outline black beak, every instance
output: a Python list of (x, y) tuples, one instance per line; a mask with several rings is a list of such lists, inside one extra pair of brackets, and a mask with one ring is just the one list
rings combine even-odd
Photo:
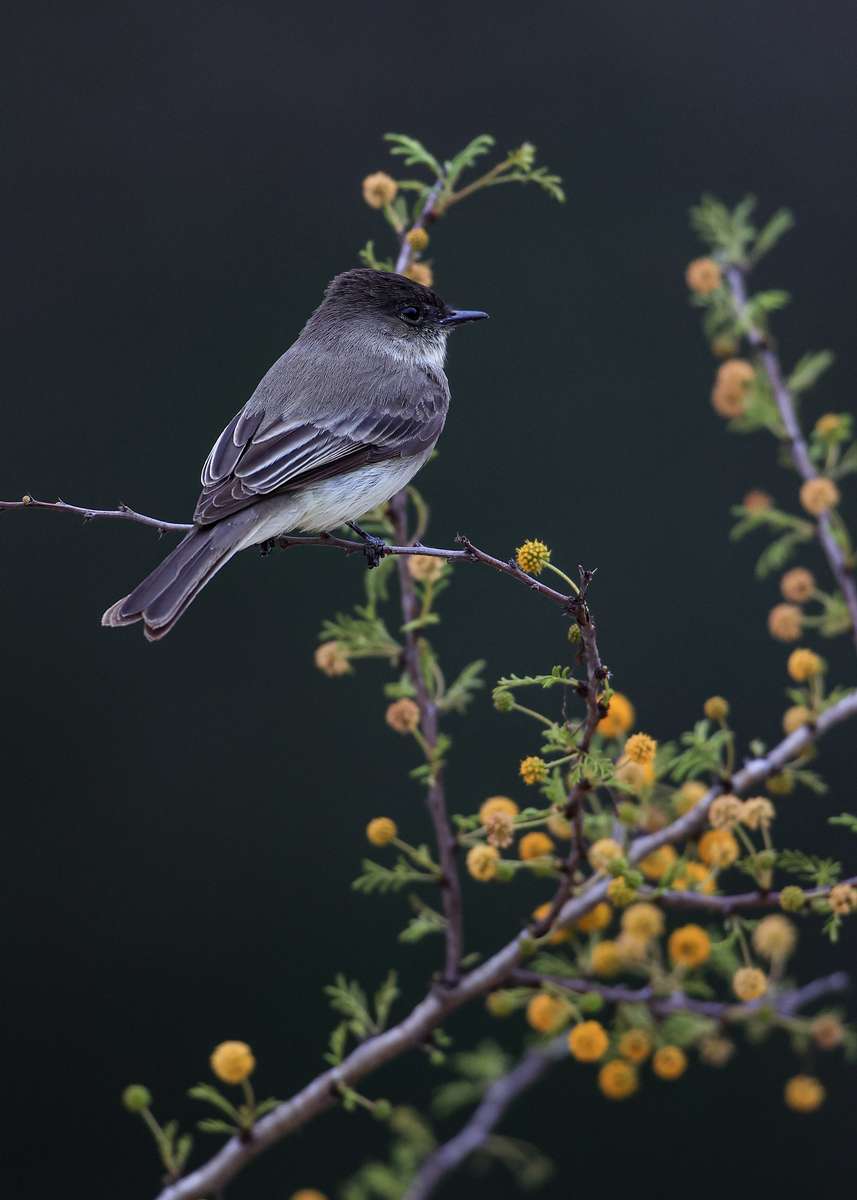
[(441, 318), (440, 325), (443, 327), (452, 327), (469, 322), (476, 321), (488, 318), (489, 314), (483, 311), (477, 310), (460, 310), (450, 309), (445, 317)]

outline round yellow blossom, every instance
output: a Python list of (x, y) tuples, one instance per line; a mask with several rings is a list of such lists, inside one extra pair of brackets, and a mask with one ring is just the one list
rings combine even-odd
[(655, 757), (657, 746), (656, 740), (644, 733), (635, 733), (628, 738), (624, 748), (624, 755), (631, 761), (644, 766), (653, 762)]
[(238, 1084), (248, 1078), (255, 1068), (255, 1059), (250, 1048), (246, 1043), (239, 1041), (226, 1041), (221, 1043), (215, 1048), (210, 1057), (211, 1068), (216, 1077), (223, 1082), (231, 1084)]
[(431, 287), (433, 283), (433, 273), (431, 267), (427, 264), (419, 262), (413, 262), (408, 265), (404, 272), (405, 277), (425, 287)]
[(806, 895), (803, 889), (796, 885), (787, 885), (780, 893), (779, 902), (782, 909), (787, 912), (797, 912), (803, 907), (806, 901)]
[(496, 876), (500, 855), (495, 847), (482, 843), (477, 843), (469, 849), (466, 859), (467, 870), (472, 877), (481, 882), (489, 881)]
[(740, 819), (742, 824), (751, 829), (769, 828), (776, 814), (773, 804), (765, 797), (750, 797), (742, 805)]
[(582, 933), (598, 932), (606, 928), (612, 920), (613, 911), (608, 903), (601, 901), (575, 922), (575, 928)]
[(808, 1113), (816, 1110), (823, 1104), (825, 1097), (825, 1089), (817, 1078), (806, 1075), (798, 1075), (789, 1079), (785, 1085), (784, 1096), (786, 1105), (795, 1112)]
[(731, 385), (718, 384), (711, 390), (711, 404), (717, 414), (728, 420), (742, 415), (745, 409), (744, 389)]
[(485, 800), (479, 808), (479, 817), (483, 826), (487, 826), (488, 822), (492, 815), (499, 812), (514, 818), (519, 812), (519, 806), (510, 798), (503, 796), (492, 796)]
[(793, 651), (788, 658), (787, 667), (788, 674), (795, 682), (802, 683), (821, 674), (823, 670), (823, 663), (820, 657), (814, 652), (805, 648), (800, 648)]
[(795, 605), (787, 603), (781, 603), (776, 605), (769, 611), (767, 624), (769, 632), (775, 639), (786, 642), (796, 641), (800, 638), (802, 631), (803, 614), (801, 609)]
[(824, 1051), (835, 1049), (841, 1045), (845, 1036), (845, 1029), (840, 1019), (834, 1013), (823, 1013), (816, 1017), (810, 1025), (810, 1033), (816, 1045)]
[(618, 1048), (620, 1055), (632, 1063), (637, 1064), (642, 1063), (650, 1054), (652, 1050), (652, 1044), (650, 1036), (645, 1030), (638, 1028), (633, 1028), (626, 1031), (621, 1037), (618, 1044)]
[(327, 1195), (318, 1190), (313, 1188), (300, 1189), (296, 1192), (292, 1194), (291, 1200), (327, 1200)]
[(540, 1033), (545, 1034), (556, 1033), (569, 1019), (571, 1011), (568, 1002), (546, 993), (538, 993), (529, 1000), (526, 1011), (526, 1019), (531, 1028)]
[(706, 895), (713, 894), (716, 890), (716, 883), (711, 873), (702, 863), (694, 862), (687, 862), (682, 867), (679, 873), (673, 881), (673, 889), (680, 891), (690, 891)]
[(787, 734), (794, 732), (802, 726), (812, 721), (812, 713), (810, 709), (803, 705), (795, 705), (787, 709), (783, 716), (782, 725), (784, 732)]
[(412, 555), (407, 558), (407, 565), (410, 576), (419, 582), (428, 583), (436, 582), (443, 575), (445, 568), (445, 562), (442, 558), (425, 555)]
[(703, 705), (703, 710), (704, 714), (708, 719), (719, 722), (725, 720), (729, 713), (730, 707), (728, 702), (724, 697), (717, 695), (707, 698)]
[(635, 718), (635, 710), (629, 699), (623, 694), (615, 691), (609, 699), (607, 713), (599, 722), (596, 728), (599, 733), (608, 738), (614, 738), (626, 733), (632, 728)]
[(565, 816), (558, 812), (553, 812), (548, 818), (546, 823), (548, 831), (559, 839), (570, 839), (572, 835), (573, 831), (571, 823)]
[(652, 763), (641, 764), (630, 760), (624, 754), (616, 763), (616, 780), (637, 794), (642, 791), (646, 786), (654, 781), (654, 768)]
[(609, 978), (618, 974), (621, 969), (623, 960), (622, 956), (615, 941), (606, 939), (597, 943), (592, 949), (590, 963), (592, 973), (602, 977)]
[(621, 875), (611, 879), (607, 889), (607, 896), (611, 903), (617, 908), (625, 908), (635, 900), (637, 895), (636, 889), (629, 885), (625, 878)]
[(532, 755), (526, 757), (520, 762), (519, 773), (525, 784), (530, 785), (534, 785), (544, 781), (547, 775), (547, 765), (541, 757)]
[(329, 677), (337, 677), (350, 672), (351, 668), (347, 653), (343, 644), (335, 640), (330, 640), (318, 646), (314, 654), (314, 662), (316, 667)]
[(730, 829), (736, 825), (741, 818), (743, 803), (738, 797), (731, 794), (725, 794), (717, 797), (712, 803), (708, 811), (708, 820), (712, 827), (716, 829), (724, 828)]
[(494, 811), (485, 823), (487, 840), (490, 845), (503, 849), (511, 845), (514, 839), (514, 818), (506, 812)]
[(756, 951), (765, 958), (782, 960), (788, 956), (795, 947), (797, 935), (794, 925), (784, 916), (774, 913), (763, 918), (753, 931), (752, 942)]
[(786, 572), (780, 580), (781, 593), (787, 601), (800, 604), (805, 602), (813, 596), (816, 585), (814, 577), (808, 569), (801, 567), (795, 567)]
[(843, 428), (843, 420), (841, 414), (827, 413), (818, 418), (814, 427), (814, 433), (824, 439), (835, 439)]
[(554, 843), (547, 835), (539, 831), (533, 831), (524, 835), (521, 839), (518, 846), (519, 857), (523, 860), (531, 860), (552, 854), (554, 850)]
[(734, 1053), (735, 1049), (734, 1043), (727, 1038), (719, 1036), (709, 1036), (702, 1039), (699, 1044), (700, 1057), (708, 1066), (719, 1067), (726, 1065)]
[(672, 1081), (680, 1077), (687, 1068), (687, 1059), (683, 1050), (679, 1047), (672, 1045), (668, 1045), (659, 1048), (655, 1053), (652, 1063), (653, 1072), (660, 1078), (667, 1081)]
[(743, 497), (742, 502), (743, 507), (749, 511), (761, 511), (766, 509), (770, 509), (773, 505), (773, 499), (769, 494), (759, 489), (752, 489)]
[(643, 962), (648, 955), (650, 940), (628, 932), (624, 930), (616, 941), (617, 950), (623, 963), (628, 964), (638, 964)]
[[(547, 942), (550, 944), (559, 944), (568, 940), (571, 936), (569, 930), (564, 928), (552, 929), (547, 936)], [(534, 920), (539, 923), (546, 919), (551, 910), (551, 906), (550, 902), (545, 902), (534, 910), (531, 915)]]
[(722, 282), (722, 274), (719, 265), (712, 259), (708, 257), (701, 257), (690, 262), (686, 268), (685, 277), (688, 288), (699, 295), (706, 295), (718, 289)]
[(593, 843), (588, 852), (588, 861), (595, 871), (606, 871), (612, 861), (622, 858), (624, 852), (618, 842), (611, 838), (602, 838)]
[(700, 839), (698, 847), (699, 857), (707, 866), (717, 868), (726, 868), (736, 861), (739, 856), (739, 846), (733, 834), (727, 829), (713, 829), (706, 832)]
[(707, 961), (711, 952), (711, 945), (709, 937), (705, 930), (697, 924), (688, 924), (673, 931), (668, 940), (668, 948), (670, 959), (677, 965), (692, 969), (701, 965)]
[(379, 847), (389, 844), (397, 835), (398, 830), (395, 822), (387, 817), (376, 817), (369, 822), (366, 828), (366, 837), (372, 845)]
[(732, 988), (738, 999), (744, 1002), (750, 1002), (764, 995), (768, 987), (768, 979), (764, 972), (757, 968), (749, 966), (745, 966), (738, 969), (734, 974), (732, 980)]
[(721, 364), (717, 372), (717, 383), (729, 386), (740, 386), (745, 387), (755, 378), (755, 370), (751, 363), (743, 359), (731, 358)]
[(379, 209), (391, 203), (395, 199), (398, 189), (397, 183), (386, 172), (380, 171), (364, 177), (362, 185), (363, 197), (366, 203), (371, 207)]
[(830, 479), (823, 476), (818, 476), (803, 483), (799, 494), (801, 503), (805, 510), (812, 515), (817, 517), (825, 513), (838, 504), (840, 500), (840, 492), (838, 486)]
[(857, 909), (857, 888), (847, 883), (840, 883), (832, 887), (828, 896), (831, 911), (838, 916), (846, 916), (853, 912)]
[(677, 860), (677, 853), (673, 845), (665, 844), (657, 849), (640, 861), (639, 868), (646, 878), (652, 881), (660, 881), (668, 872)]
[(601, 1092), (606, 1098), (614, 1100), (622, 1100), (634, 1094), (638, 1087), (637, 1073), (632, 1064), (622, 1059), (614, 1059), (600, 1066), (598, 1077), (598, 1085)]
[(594, 1062), (603, 1057), (609, 1047), (609, 1039), (606, 1031), (599, 1021), (587, 1020), (575, 1026), (568, 1035), (568, 1043), (571, 1054), (580, 1062)]
[(656, 938), (662, 934), (664, 929), (664, 919), (663, 914), (657, 906), (651, 903), (643, 901), (634, 904), (622, 914), (621, 922), (622, 930), (634, 936), (646, 939)]
[(415, 701), (407, 697), (402, 697), (389, 705), (385, 714), (385, 719), (388, 725), (396, 732), (402, 734), (413, 733), (418, 729), (420, 721), (420, 710)]
[(742, 359), (732, 358), (722, 363), (718, 370), (711, 396), (711, 403), (717, 413), (725, 418), (731, 418), (739, 416), (744, 412), (746, 392), (756, 373), (751, 364)]
[(550, 561), (551, 553), (547, 545), (542, 540), (532, 539), (524, 542), (516, 551), (516, 561), (519, 568), (529, 574), (539, 575)]
[(708, 790), (704, 784), (696, 780), (689, 780), (683, 784), (679, 790), (674, 794), (672, 801), (673, 808), (677, 815), (683, 815), (694, 807), (706, 796)]
[(427, 231), (421, 227), (413, 227), (406, 235), (405, 239), (408, 245), (417, 253), (423, 252), (428, 246), (430, 240)]

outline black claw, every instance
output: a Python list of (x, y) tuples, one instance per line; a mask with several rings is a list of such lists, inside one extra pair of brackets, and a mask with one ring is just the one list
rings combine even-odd
[(364, 530), (355, 522), (347, 522), (348, 526), (363, 540), (363, 553), (366, 560), (368, 569), (376, 568), (389, 551), (387, 543), (381, 538)]

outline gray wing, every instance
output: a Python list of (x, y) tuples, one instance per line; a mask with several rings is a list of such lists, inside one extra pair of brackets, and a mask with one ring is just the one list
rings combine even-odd
[(430, 449), (441, 434), (450, 397), (444, 373), (404, 370), (386, 371), (380, 384), (376, 373), (358, 380), (343, 373), (310, 368), (286, 355), (271, 371), (252, 398), (223, 431), (208, 456), (201, 477), (203, 487), (194, 515), (196, 524), (209, 525), (244, 508), (263, 497), (289, 492), (305, 485), (370, 464), (414, 456)]

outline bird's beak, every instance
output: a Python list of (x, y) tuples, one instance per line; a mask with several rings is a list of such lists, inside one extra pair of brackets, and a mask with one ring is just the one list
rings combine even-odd
[(441, 319), (440, 324), (443, 327), (452, 327), (469, 322), (476, 321), (488, 318), (489, 314), (483, 311), (477, 310), (460, 310), (450, 309), (446, 316)]

